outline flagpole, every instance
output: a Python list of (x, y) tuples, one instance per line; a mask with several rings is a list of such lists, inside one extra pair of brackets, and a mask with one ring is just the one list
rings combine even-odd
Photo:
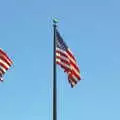
[(53, 120), (57, 120), (57, 82), (56, 75), (57, 77), (56, 70), (56, 30), (57, 24), (56, 26), (57, 20), (55, 19), (53, 19), (53, 29), (54, 33), (53, 44)]

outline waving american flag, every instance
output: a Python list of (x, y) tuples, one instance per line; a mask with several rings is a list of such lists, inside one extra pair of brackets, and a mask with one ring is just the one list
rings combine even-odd
[(78, 66), (75, 58), (73, 54), (64, 41), (57, 29), (56, 30), (56, 63), (61, 66), (64, 70), (64, 72), (66, 72), (68, 76), (68, 80), (72, 87), (74, 87), (77, 82), (81, 80), (79, 67)]
[(0, 50), (0, 81), (3, 81), (3, 76), (10, 67), (12, 65), (12, 61), (11, 60), (7, 55), (1, 48)]

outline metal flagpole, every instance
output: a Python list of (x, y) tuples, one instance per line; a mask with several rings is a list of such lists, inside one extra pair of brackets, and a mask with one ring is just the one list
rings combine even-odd
[(53, 28), (54, 32), (53, 45), (53, 120), (57, 120), (57, 86), (56, 73), (56, 29), (57, 25), (56, 27), (57, 20), (55, 19), (53, 19)]

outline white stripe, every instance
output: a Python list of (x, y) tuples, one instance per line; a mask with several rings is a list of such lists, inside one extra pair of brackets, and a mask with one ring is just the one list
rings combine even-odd
[(76, 61), (75, 57), (70, 49), (68, 47), (68, 50), (73, 57), (75, 61)]
[(3, 75), (3, 73), (0, 69), (0, 77), (4, 76)]
[(56, 56), (61, 56), (59, 52), (58, 54), (56, 51)]
[(60, 58), (69, 62), (70, 62), (68, 58), (59, 54), (60, 53), (56, 53), (56, 56), (60, 57)]
[(72, 75), (73, 79), (77, 82), (79, 81), (77, 77), (73, 74)]
[[(74, 75), (72, 75), (73, 79), (75, 80), (73, 81), (74, 80), (70, 79), (70, 82), (73, 87), (77, 84), (78, 80)], [(75, 81), (77, 82), (75, 83), (74, 81)]]
[(4, 64), (8, 69), (10, 67), (6, 62), (1, 59), (0, 58), (0, 63)]
[[(75, 72), (79, 77), (80, 75), (79, 71), (74, 67), (74, 66), (70, 64), (71, 67), (74, 72), (75, 70)], [(69, 59), (65, 59), (67, 57), (63, 57), (59, 55), (61, 54), (57, 53), (56, 52), (56, 56), (58, 56), (64, 59), (65, 60), (67, 60), (69, 63)], [(57, 57), (57, 59), (58, 59), (58, 58)], [(60, 62), (61, 62), (61, 61), (60, 60)], [(65, 63), (64, 62), (64, 64), (65, 64)]]
[(74, 83), (71, 79), (70, 82), (70, 84), (74, 87), (76, 85), (75, 82)]
[[(65, 53), (67, 52), (65, 52), (58, 48), (57, 50), (61, 52), (66, 54), (66, 55), (70, 57), (69, 58), (68, 60), (66, 59), (64, 60), (67, 60), (69, 62), (69, 59), (72, 60), (72, 62), (76, 65), (78, 64), (75, 62), (76, 61), (72, 59), (68, 54)], [(80, 76), (80, 74), (78, 70), (72, 65), (70, 64), (72, 70), (79, 76)], [(60, 56), (61, 58), (62, 54), (61, 56), (60, 54), (56, 52), (56, 56)], [(67, 57), (63, 57), (65, 58)], [(61, 62), (61, 61), (60, 60), (60, 62)]]
[(6, 70), (4, 67), (0, 66), (0, 70), (1, 68), (4, 72), (5, 74)]
[[(10, 59), (7, 55), (1, 48), (0, 49), (3, 53), (0, 54), (7, 60), (7, 62), (9, 62), (9, 64), (12, 64), (12, 61), (8, 59)], [(4, 54), (3, 54), (4, 53)]]
[(76, 62), (67, 52), (62, 50), (58, 48), (55, 49), (67, 55), (68, 58), (75, 64), (76, 64)]
[(79, 76), (80, 76), (80, 73), (76, 70), (78, 69), (73, 68), (75, 67), (71, 65), (71, 69)]
[(58, 62), (67, 68), (71, 70), (71, 67), (67, 64), (63, 63), (60, 59), (56, 59), (56, 62)]

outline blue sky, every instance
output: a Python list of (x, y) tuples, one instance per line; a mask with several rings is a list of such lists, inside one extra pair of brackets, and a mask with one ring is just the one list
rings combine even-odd
[(120, 93), (119, 95), (120, 87), (120, 53), (119, 55), (120, 47), (120, 34), (119, 36), (120, 28), (120, 0), (70, 0), (72, 1), (64, 0), (54, 0), (50, 1), (46, 0), (2, 0), (0, 3), (0, 47), (6, 51), (14, 62), (14, 64), (4, 77), (4, 83), (0, 83), (0, 119), (3, 120), (51, 120), (52, 118), (52, 72), (53, 40), (52, 19), (54, 16), (59, 18), (58, 28), (61, 34), (76, 57), (81, 70), (81, 74), (84, 79), (73, 89), (69, 86), (66, 75), (59, 66), (57, 68), (58, 101), (58, 120), (103, 120), (120, 120)]

